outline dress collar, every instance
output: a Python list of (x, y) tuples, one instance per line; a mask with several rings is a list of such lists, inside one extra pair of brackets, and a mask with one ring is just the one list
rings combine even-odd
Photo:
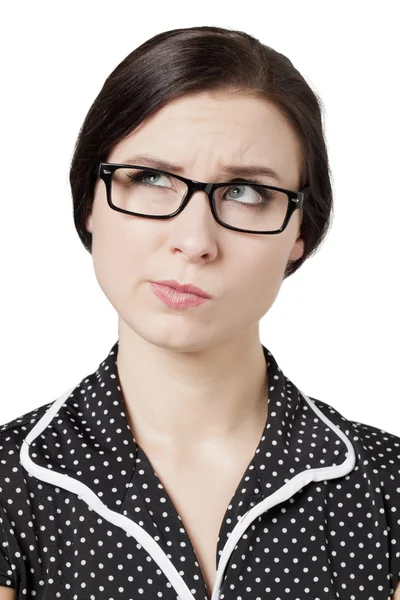
[[(25, 439), (20, 462), (36, 477), (59, 486), (63, 480), (67, 488), (72, 485), (76, 494), (85, 486), (111, 510), (119, 512), (134, 475), (137, 452), (137, 445), (128, 421), (116, 364), (119, 342), (117, 341), (95, 371), (57, 399), (35, 425)], [(253, 499), (259, 502), (278, 492), (290, 481), (296, 481), (284, 493), (293, 495), (311, 480), (331, 479), (345, 475), (355, 467), (355, 453), (350, 441), (342, 431), (343, 417), (328, 405), (311, 399), (300, 391), (282, 372), (273, 356), (266, 347), (262, 345), (268, 371), (268, 417), (260, 442), (248, 467), (248, 471), (255, 469), (260, 486)]]

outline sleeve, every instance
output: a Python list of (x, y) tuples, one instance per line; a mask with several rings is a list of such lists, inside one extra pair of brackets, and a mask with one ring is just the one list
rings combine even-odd
[(400, 462), (395, 466), (388, 467), (385, 471), (381, 471), (381, 482), (383, 493), (384, 508), (386, 515), (388, 542), (389, 560), (391, 579), (391, 585), (395, 591), (400, 581)]
[(15, 579), (12, 574), (11, 563), (8, 552), (8, 543), (6, 537), (4, 525), (3, 512), (0, 506), (0, 586), (16, 588), (16, 584)]

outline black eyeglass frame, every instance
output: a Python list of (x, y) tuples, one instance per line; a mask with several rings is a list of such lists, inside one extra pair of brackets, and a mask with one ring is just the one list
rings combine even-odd
[[(145, 166), (120, 163), (109, 163), (101, 162), (98, 167), (93, 170), (96, 176), (104, 181), (106, 188), (107, 202), (112, 209), (122, 213), (145, 218), (158, 219), (169, 219), (177, 215), (184, 210), (195, 191), (205, 191), (208, 195), (211, 211), (215, 220), (222, 226), (231, 230), (253, 234), (259, 234), (270, 235), (282, 233), (286, 228), (294, 211), (302, 208), (307, 194), (309, 190), (309, 186), (304, 187), (301, 191), (298, 192), (270, 185), (254, 184), (245, 180), (236, 180), (231, 182), (213, 183), (193, 180), (165, 171)], [(218, 187), (238, 185), (248, 185), (260, 188), (264, 188), (282, 192), (286, 194), (289, 199), (287, 212), (281, 228), (273, 231), (257, 231), (242, 229), (229, 225), (220, 220), (216, 211), (213, 198), (213, 193)], [(149, 215), (141, 213), (137, 213), (120, 208), (112, 203), (112, 179), (114, 172), (119, 168), (136, 168), (173, 177), (187, 184), (188, 190), (179, 207), (176, 211), (168, 215)]]

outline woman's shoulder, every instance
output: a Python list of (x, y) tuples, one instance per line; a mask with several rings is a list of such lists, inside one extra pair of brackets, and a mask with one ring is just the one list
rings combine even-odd
[(24, 440), (31, 430), (54, 402), (53, 400), (15, 418), (10, 421), (0, 425), (0, 482), (9, 481), (11, 484), (11, 478), (15, 479), (22, 468), (19, 458), (19, 454)]
[[(363, 462), (363, 466), (369, 471), (379, 474), (385, 474), (394, 476), (400, 486), (400, 436), (395, 433), (385, 430), (371, 424), (360, 421), (352, 420), (348, 418), (340, 411), (331, 405), (318, 399), (310, 398), (314, 403), (316, 407), (346, 435), (352, 444), (358, 457), (358, 460)], [(398, 498), (400, 502), (400, 487)]]
[(7, 434), (12, 435), (12, 434), (21, 435), (26, 434), (33, 428), (36, 423), (43, 415), (46, 411), (56, 400), (53, 400), (47, 404), (43, 404), (5, 423), (0, 425), (0, 439), (6, 439)]
[[(364, 511), (365, 523), (362, 517), (357, 525), (359, 535), (369, 519), (373, 519), (375, 528), (381, 531), (388, 541), (385, 541), (386, 551), (381, 549), (381, 562), (387, 559), (394, 589), (400, 580), (400, 436), (394, 433), (362, 421), (348, 419), (343, 413), (325, 402), (311, 398), (317, 408), (346, 436), (353, 447), (356, 458), (354, 469), (339, 481), (333, 479), (330, 496), (335, 506), (345, 507), (345, 512), (353, 517), (356, 512)], [(371, 530), (367, 537), (372, 538), (373, 534)]]
[(34, 564), (36, 556), (34, 552), (35, 542), (34, 530), (31, 526), (32, 512), (32, 490), (30, 486), (30, 475), (23, 467), (20, 460), (20, 453), (24, 440), (31, 430), (51, 405), (50, 402), (17, 417), (6, 423), (0, 425), (0, 585), (6, 587), (17, 588), (17, 584), (20, 580), (20, 574), (24, 568), (26, 557), (26, 547), (29, 547), (29, 561), (30, 567)]

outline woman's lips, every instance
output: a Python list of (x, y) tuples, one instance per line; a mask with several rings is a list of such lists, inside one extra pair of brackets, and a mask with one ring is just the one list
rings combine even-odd
[(155, 280), (150, 282), (155, 284), (167, 286), (176, 290), (181, 293), (187, 293), (196, 295), (202, 297), (206, 298), (210, 298), (212, 297), (203, 290), (197, 286), (193, 284), (189, 283), (185, 284), (181, 284), (175, 280)]
[(191, 293), (185, 293), (179, 292), (175, 289), (167, 286), (154, 283), (151, 282), (151, 286), (156, 296), (166, 304), (171, 307), (177, 309), (189, 308), (207, 302), (208, 298), (201, 297)]

